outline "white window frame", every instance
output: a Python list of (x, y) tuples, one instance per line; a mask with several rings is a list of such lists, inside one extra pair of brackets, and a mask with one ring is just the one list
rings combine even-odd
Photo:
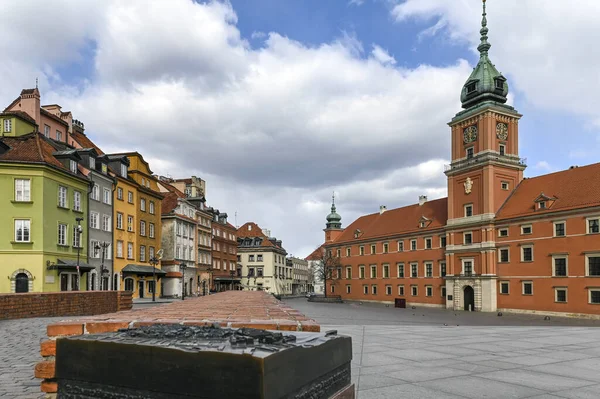
[[(553, 237), (565, 237), (567, 236), (567, 232), (566, 225), (567, 225), (566, 220), (562, 220), (558, 221), (554, 221), (553, 224)], [(557, 235), (556, 228), (557, 224), (558, 226), (559, 224), (563, 224), (564, 226), (564, 235)]]
[(112, 201), (112, 197), (111, 190), (107, 189), (109, 188), (104, 188), (103, 191), (103, 203), (109, 205), (111, 205)]
[(143, 220), (141, 220), (140, 223), (140, 236), (146, 236), (146, 222)]
[(411, 296), (418, 296), (418, 285), (411, 285)]
[(155, 227), (154, 223), (149, 223), (149, 238), (154, 238), (155, 236)]
[(351, 266), (347, 266), (346, 269), (346, 279), (352, 279), (352, 268)]
[[(382, 265), (382, 278), (390, 278), (390, 268), (388, 263)], [(387, 274), (387, 276), (385, 275)], [(387, 270), (387, 273), (386, 272)]]
[(50, 131), (51, 129), (49, 125), (44, 125), (44, 133), (45, 137), (50, 138)]
[(144, 212), (146, 211), (146, 200), (145, 198), (141, 198), (140, 201), (140, 210)]
[[(502, 295), (510, 295), (510, 281), (500, 281), (499, 284), (499, 294)], [(505, 293), (502, 292), (502, 287), (505, 283), (507, 287), (507, 292)]]
[[(30, 243), (31, 241), (31, 220), (29, 219), (15, 219), (14, 222), (14, 240), (15, 242), (24, 243)], [(20, 240), (19, 241), (17, 233), (18, 231), (18, 225), (20, 225), (23, 230), (22, 235), (22, 239)], [(28, 232), (28, 236), (26, 241), (24, 238), (25, 238), (25, 230), (26, 228)]]
[[(405, 264), (403, 263), (397, 263), (397, 277), (400, 278), (406, 278), (406, 273)], [(402, 276), (399, 274), (401, 274), (400, 271), (402, 267)]]
[(367, 285), (363, 285), (363, 295), (368, 295), (369, 293), (369, 286)]
[(127, 231), (130, 232), (134, 232), (134, 217), (130, 215), (128, 215), (127, 218)]
[(56, 140), (58, 141), (62, 141), (62, 132), (60, 130), (56, 130)]
[(62, 208), (67, 208), (68, 206), (68, 201), (67, 194), (68, 196), (68, 191), (67, 187), (61, 186), (59, 186), (58, 191), (58, 206)]
[[(498, 228), (498, 237), (502, 237), (504, 238), (509, 236), (509, 229), (508, 227)], [(506, 231), (506, 235), (502, 235), (503, 230), (504, 231)]]
[(78, 164), (75, 160), (71, 160), (70, 158), (69, 163), (69, 168), (71, 172), (76, 174), (78, 171)]
[[(59, 223), (58, 226), (58, 234), (57, 241), (58, 245), (63, 246), (67, 246), (68, 240), (68, 225), (64, 223)], [(62, 232), (62, 236), (61, 238), (61, 234)]]
[[(554, 277), (558, 277), (567, 278), (569, 275), (569, 264), (568, 255), (562, 255), (558, 254), (556, 255), (552, 255), (552, 276)], [(558, 259), (565, 259), (565, 272), (566, 272), (565, 276), (557, 276), (556, 273), (556, 260)]]
[(592, 257), (600, 257), (600, 252), (596, 253), (586, 253), (585, 256), (585, 276), (588, 277), (598, 277), (596, 276), (590, 276), (589, 269), (589, 258)]
[(377, 277), (377, 265), (370, 265), (370, 278), (372, 279), (376, 279)]
[(103, 215), (102, 218), (102, 230), (106, 232), (110, 232), (112, 230), (111, 221), (111, 217), (108, 215)]
[[(463, 232), (463, 245), (472, 245), (473, 243), (473, 232), (471, 231), (466, 231), (468, 232)], [(471, 236), (470, 237), (470, 243), (467, 243), (466, 240), (467, 235)]]
[(377, 253), (376, 250), (376, 244), (371, 244), (370, 247), (370, 252), (371, 250), (370, 254), (372, 254), (372, 255)]
[[(499, 247), (498, 250), (498, 263), (502, 263), (502, 264), (506, 263), (510, 263), (510, 247)], [(508, 253), (508, 260), (506, 261), (502, 261), (502, 251), (504, 251), (505, 249)]]
[(389, 244), (388, 242), (384, 242), (383, 245), (383, 251), (384, 255), (385, 253), (389, 253)]
[[(424, 262), (424, 275), (426, 278), (430, 278), (434, 277), (433, 268), (433, 262)], [(430, 266), (431, 270), (431, 275), (428, 275), (428, 266)]]
[(385, 293), (387, 296), (391, 296), (392, 294), (392, 286), (390, 285), (386, 285), (385, 288)]
[(117, 224), (116, 228), (119, 229), (123, 229), (123, 214), (119, 212), (117, 212)]
[[(534, 290), (533, 281), (529, 280), (525, 281), (522, 281), (522, 295), (527, 296), (533, 296), (534, 294)], [(526, 294), (525, 292), (525, 288), (526, 284), (531, 284), (531, 294)]]
[(346, 250), (346, 256), (349, 257), (351, 256), (351, 247), (347, 247)]
[(128, 191), (128, 203), (134, 204), (132, 203), (134, 203), (134, 196), (132, 191)]
[(95, 170), (96, 166), (96, 159), (92, 157), (89, 157), (89, 166), (91, 170)]
[(140, 262), (145, 262), (146, 260), (146, 246), (144, 245), (140, 245), (140, 250), (139, 254), (140, 258)]
[(73, 196), (73, 210), (77, 211), (81, 211), (82, 207), (81, 206), (81, 192), (77, 191), (74, 191)]
[[(371, 291), (372, 295), (377, 295), (377, 286), (376, 284), (372, 284), (371, 287)], [(332, 286), (333, 288), (333, 285)]]
[[(568, 288), (566, 287), (557, 287), (555, 288), (554, 289), (554, 297), (555, 303), (568, 303)], [(563, 301), (558, 301), (558, 291), (565, 291), (565, 300)]]
[(587, 234), (600, 234), (598, 233), (591, 232), (590, 226), (590, 222), (595, 220), (599, 221), (598, 222), (600, 226), (600, 216), (592, 216), (594, 217), (590, 217), (586, 218), (586, 230)]
[(364, 249), (364, 245), (361, 245), (359, 248), (359, 254), (362, 256), (366, 255), (365, 254)]
[[(533, 233), (533, 231), (532, 224), (525, 224), (520, 226), (521, 231), (521, 235), (532, 235)], [(527, 228), (531, 229), (529, 233), (525, 233), (525, 231), (523, 231)]]
[(128, 176), (128, 168), (126, 164), (122, 163), (121, 164), (121, 176), (125, 178), (129, 177)]
[[(433, 247), (433, 238), (431, 237), (426, 237), (424, 241), (425, 241), (425, 249), (432, 249)], [(429, 242), (429, 246), (428, 244)]]
[(426, 297), (433, 297), (433, 286), (429, 285), (425, 286)]
[(155, 212), (155, 205), (153, 201), (150, 201), (149, 206), (149, 212), (150, 214), (154, 214)]
[(127, 245), (127, 259), (134, 259), (134, 247), (133, 242), (128, 242)]
[(96, 184), (95, 183), (92, 189), (91, 198), (96, 201), (100, 201), (100, 189), (98, 185)]
[(471, 274), (474, 275), (475, 273), (475, 265), (474, 258), (462, 258), (461, 261), (462, 273), (460, 274), (466, 275), (465, 268), (465, 264), (466, 262), (470, 262), (471, 264)]
[(439, 275), (441, 279), (447, 275), (447, 266), (446, 261), (440, 261), (439, 264)]
[(101, 252), (102, 248), (98, 249), (96, 249), (96, 246), (99, 246), (99, 242), (96, 240), (90, 240), (90, 245), (89, 249), (90, 257), (95, 259), (99, 259), (101, 256)]
[(403, 240), (399, 240), (397, 241), (398, 247), (398, 252), (403, 252), (404, 250), (404, 244)]
[(117, 240), (117, 244), (116, 255), (117, 258), (123, 258), (123, 244), (124, 244), (122, 240)]
[[(410, 263), (410, 278), (418, 278), (418, 263)], [(416, 273), (413, 273), (414, 270), (416, 270)], [(414, 275), (415, 274), (417, 275)]]
[[(472, 217), (474, 214), (474, 207), (472, 203), (468, 203), (470, 204), (465, 204), (463, 207), (464, 213), (464, 217)], [(469, 216), (467, 210), (470, 209), (471, 216), (470, 214)]]
[[(525, 262), (530, 263), (528, 262), (533, 262), (535, 258), (534, 255), (534, 246), (531, 244), (527, 244), (529, 245), (522, 245), (520, 250), (520, 254), (521, 262)], [(526, 262), (524, 255), (524, 249), (526, 249), (527, 248), (531, 248), (531, 260), (527, 260)]]
[(588, 291), (588, 303), (591, 304), (595, 305), (600, 304), (600, 302), (596, 303), (597, 302), (592, 302), (592, 292), (600, 292), (600, 288), (589, 288)]
[(89, 227), (93, 229), (100, 229), (100, 220), (99, 222), (100, 214), (97, 212), (91, 211), (90, 214), (90, 223)]
[(364, 279), (366, 278), (366, 274), (365, 265), (360, 265), (359, 268), (359, 279)]
[(401, 296), (405, 296), (405, 294), (404, 285), (398, 285), (398, 295)]
[(119, 187), (117, 189), (117, 199), (119, 200), (123, 200), (124, 196), (123, 198), (123, 189)]
[(31, 179), (15, 179), (14, 182), (15, 191), (15, 195), (14, 200), (17, 202), (31, 202)]
[(8, 118), (6, 119), (4, 119), (4, 132), (8, 133), (11, 132), (12, 128), (12, 120)]
[[(470, 146), (465, 148), (465, 157), (466, 159), (470, 159), (474, 158), (475, 154), (474, 146)], [(471, 150), (471, 156), (469, 156), (469, 150)]]
[(501, 183), (501, 189), (505, 191), (508, 191), (510, 187), (510, 186), (509, 182), (503, 181)]
[[(417, 239), (411, 239), (410, 242), (410, 250), (413, 251), (419, 250), (418, 249), (418, 244)], [(414, 242), (414, 246), (413, 244)]]
[(499, 144), (499, 154), (502, 155), (506, 155), (506, 145), (504, 144)]
[(77, 231), (78, 226), (74, 226), (73, 231), (73, 247), (76, 248), (82, 248), (81, 238), (82, 236), (82, 232)]

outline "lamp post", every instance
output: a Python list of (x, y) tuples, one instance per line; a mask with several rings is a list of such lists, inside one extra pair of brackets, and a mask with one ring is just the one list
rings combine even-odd
[(81, 239), (81, 235), (83, 230), (81, 225), (81, 221), (85, 220), (81, 217), (77, 217), (76, 219), (77, 223), (76, 232), (78, 238), (77, 243), (77, 263), (76, 267), (78, 279), (77, 278), (78, 288), (77, 286), (79, 292), (80, 289), (80, 261)]
[(156, 265), (157, 267), (159, 261), (156, 257), (152, 257), (149, 261), (149, 262), (152, 266), (153, 281), (152, 300), (154, 303), (155, 301), (156, 281)]
[(180, 265), (180, 269), (182, 274), (182, 301), (184, 300), (185, 296), (185, 270), (187, 267), (187, 265), (186, 264), (182, 262)]
[[(97, 250), (101, 250), (101, 261), (100, 276), (99, 285), (101, 291), (102, 289), (103, 283), (104, 273), (108, 271), (108, 270), (104, 268), (104, 263), (106, 251), (110, 244), (106, 242), (102, 242), (102, 244), (96, 244), (95, 249)], [(108, 291), (108, 285), (107, 283), (106, 288)]]

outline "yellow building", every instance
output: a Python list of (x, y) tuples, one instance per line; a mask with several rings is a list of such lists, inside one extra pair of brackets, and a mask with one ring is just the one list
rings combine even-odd
[(117, 177), (117, 181), (114, 205), (115, 213), (114, 245), (115, 251), (113, 285), (121, 290), (133, 291), (134, 298), (150, 298), (156, 285), (156, 296), (160, 298), (160, 280), (166, 273), (160, 269), (160, 262), (156, 259), (161, 240), (161, 212), (162, 196), (158, 191), (157, 180), (153, 176), (148, 164), (138, 152), (107, 155), (110, 165)]

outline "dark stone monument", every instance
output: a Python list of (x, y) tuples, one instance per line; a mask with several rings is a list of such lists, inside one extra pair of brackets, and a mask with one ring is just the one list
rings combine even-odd
[(354, 399), (354, 388), (350, 383), (352, 349), (351, 338), (337, 335), (336, 330), (325, 333), (291, 332), (278, 332), (244, 328), (237, 329), (175, 325), (156, 325), (134, 329), (126, 329), (113, 333), (62, 338), (57, 341), (56, 374), (58, 385), (58, 398), (139, 399), (212, 398), (237, 399), (325, 399), (333, 398)]

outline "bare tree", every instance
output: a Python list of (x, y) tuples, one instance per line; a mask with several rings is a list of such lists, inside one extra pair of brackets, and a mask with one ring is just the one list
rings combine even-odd
[(313, 273), (312, 273), (317, 281), (323, 281), (324, 285), (324, 294), (327, 298), (327, 282), (329, 281), (331, 285), (335, 285), (340, 278), (341, 280), (341, 263), (339, 258), (332, 255), (331, 251), (324, 249), (318, 260), (313, 265)]

